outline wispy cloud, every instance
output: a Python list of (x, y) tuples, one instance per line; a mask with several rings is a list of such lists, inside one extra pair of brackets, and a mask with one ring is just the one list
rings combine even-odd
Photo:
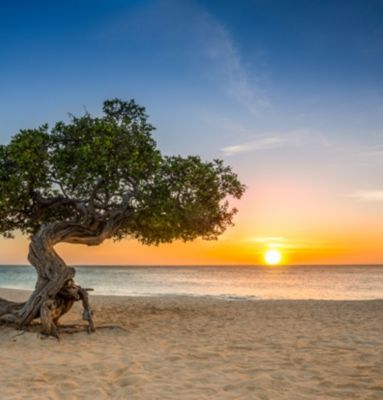
[(250, 242), (254, 243), (271, 248), (295, 249), (316, 248), (321, 248), (327, 245), (326, 243), (318, 241), (298, 240), (291, 241), (285, 237), (277, 236), (267, 236), (265, 237), (250, 237), (245, 239), (246, 242)]
[(264, 137), (245, 143), (225, 147), (221, 149), (224, 155), (229, 156), (235, 155), (240, 153), (270, 149), (283, 146), (282, 145), (286, 142), (286, 138), (275, 136), (267, 136), (269, 137)]
[(362, 166), (366, 166), (370, 167), (375, 166), (380, 168), (383, 163), (383, 150), (382, 135), (378, 133), (375, 134), (371, 133), (366, 133), (365, 137), (361, 135), (356, 139), (351, 140), (347, 143), (343, 144), (342, 149), (343, 151), (339, 150), (339, 153), (343, 152), (342, 153), (348, 156), (349, 159), (358, 164)]
[[(189, 55), (188, 66), (192, 67), (197, 65), (202, 79), (207, 77), (210, 82), (215, 81), (219, 90), (227, 95), (242, 106), (253, 115), (258, 115), (263, 108), (268, 105), (269, 101), (261, 87), (262, 78), (260, 61), (261, 57), (261, 51), (251, 53), (251, 60), (246, 57), (239, 47), (238, 42), (229, 28), (197, 1), (183, 2), (176, 0), (156, 0), (136, 8), (136, 10), (113, 19), (113, 24), (107, 29), (109, 37), (118, 37), (124, 34), (129, 34), (129, 41), (139, 39), (142, 46), (142, 40), (152, 39), (154, 33), (161, 50), (179, 54), (182, 62), (182, 57)], [(146, 27), (145, 32), (142, 31), (142, 26)], [(101, 35), (105, 37), (105, 28)]]
[(263, 244), (278, 243), (284, 243), (288, 242), (288, 239), (284, 237), (278, 236), (263, 236), (261, 237), (251, 237), (247, 239), (246, 240), (246, 241), (259, 243)]
[(383, 155), (383, 144), (377, 144), (379, 145), (371, 146), (367, 149), (364, 151), (363, 151), (361, 155), (365, 157), (382, 157)]
[(251, 114), (256, 115), (266, 106), (269, 105), (269, 101), (266, 97), (264, 92), (255, 81), (259, 79), (259, 75), (250, 77), (248, 70), (245, 67), (238, 48), (232, 35), (228, 29), (205, 11), (201, 19), (204, 44), (206, 48), (208, 58), (213, 62), (216, 70), (221, 77), (221, 81), (227, 94), (239, 103), (243, 105)]
[(298, 131), (293, 131), (281, 133), (274, 133), (259, 135), (252, 140), (230, 146), (226, 146), (220, 149), (223, 154), (227, 156), (233, 156), (241, 153), (266, 150), (289, 146), (298, 147), (309, 144), (322, 147), (332, 147), (325, 136), (306, 130), (296, 130)]
[(350, 197), (362, 202), (383, 202), (383, 190), (359, 190), (355, 192), (348, 195), (348, 197)]

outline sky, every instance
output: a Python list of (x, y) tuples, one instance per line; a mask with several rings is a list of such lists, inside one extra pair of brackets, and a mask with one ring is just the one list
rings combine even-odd
[[(15, 1), (2, 3), (0, 17), (0, 143), (6, 143), (18, 130), (66, 119), (69, 113), (81, 114), (86, 110), (96, 115), (100, 114), (102, 102), (108, 98), (134, 99), (146, 107), (152, 123), (157, 128), (154, 137), (163, 154), (198, 154), (204, 159), (220, 158), (233, 167), (247, 188), (245, 195), (236, 205), (240, 211), (235, 218), (235, 227), (230, 228), (216, 241), (201, 241), (147, 247), (130, 240), (114, 243), (109, 241), (95, 248), (71, 245), (58, 245), (58, 250), (69, 264), (147, 265), (152, 264), (261, 264), (266, 249), (280, 249), (285, 264), (314, 264), (383, 263), (383, 0), (325, 0), (321, 1), (285, 0), (158, 0), (122, 1), (92, 0), (56, 2), (54, 1)], [(18, 233), (15, 240), (0, 239), (0, 263), (25, 264), (29, 242)]]

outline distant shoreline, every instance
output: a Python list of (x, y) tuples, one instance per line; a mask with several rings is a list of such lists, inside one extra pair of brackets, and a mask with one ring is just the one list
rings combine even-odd
[[(287, 264), (273, 266), (265, 265), (261, 265), (221, 264), (175, 264), (104, 264), (79, 264), (81, 265), (73, 264), (68, 264), (68, 266), (79, 268), (107, 268), (111, 267), (118, 268), (139, 268), (141, 267), (148, 268), (212, 268), (216, 267), (223, 268), (254, 268), (277, 269), (289, 268), (322, 267), (383, 267), (383, 263), (379, 264), (368, 264), (370, 263), (363, 264), (360, 263), (356, 264)], [(32, 267), (34, 266), (27, 264), (0, 264), (0, 267)]]
[[(94, 294), (120, 296), (163, 296), (169, 295), (202, 297), (207, 296), (232, 300), (244, 299), (255, 300), (280, 299), (353, 300), (371, 300), (383, 297), (383, 266), (372, 265), (358, 266), (301, 266), (293, 267), (207, 266), (99, 266), (90, 265), (76, 267), (76, 281), (84, 287), (94, 288)], [(2, 265), (0, 269), (0, 287), (29, 290), (33, 290), (37, 277), (36, 272), (33, 267), (25, 265), (10, 266)]]
[[(120, 301), (130, 301), (134, 300), (151, 301), (169, 301), (173, 300), (178, 301), (211, 301), (241, 303), (249, 302), (250, 303), (266, 303), (270, 302), (277, 303), (283, 303), (287, 302), (296, 303), (302, 302), (317, 303), (325, 302), (323, 303), (353, 303), (357, 302), (366, 303), (382, 303), (382, 310), (383, 308), (383, 294), (382, 298), (372, 299), (357, 299), (353, 300), (331, 299), (269, 299), (232, 298), (231, 299), (218, 296), (208, 295), (199, 295), (169, 294), (157, 295), (159, 294), (145, 295), (107, 295), (90, 293), (90, 301), (100, 302), (104, 299)], [(4, 298), (8, 300), (19, 302), (26, 301), (32, 292), (32, 290), (9, 288), (0, 287), (0, 298)]]

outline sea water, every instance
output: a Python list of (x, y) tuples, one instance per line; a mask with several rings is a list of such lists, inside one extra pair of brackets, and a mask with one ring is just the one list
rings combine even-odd
[[(94, 294), (103, 295), (149, 296), (173, 295), (212, 296), (229, 299), (310, 299), (343, 300), (383, 299), (383, 266), (289, 266), (267, 267), (241, 266), (130, 266), (88, 266), (76, 267), (76, 281), (84, 287), (94, 288)], [(36, 279), (36, 272), (31, 266), (7, 266), (0, 266), (0, 288), (33, 289)]]

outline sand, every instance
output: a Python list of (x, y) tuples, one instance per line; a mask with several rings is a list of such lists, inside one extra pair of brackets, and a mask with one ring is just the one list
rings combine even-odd
[[(31, 332), (20, 333), (8, 327), (0, 327), (0, 399), (7, 399), (178, 399), (293, 399), (383, 399), (383, 301), (228, 301), (210, 298), (172, 297), (114, 297), (92, 296), (98, 326), (117, 324), (122, 328), (105, 327), (91, 336), (86, 333), (62, 334), (60, 342), (53, 339), (42, 340), (39, 334)], [(62, 322), (68, 323), (81, 323), (80, 308), (76, 306)], [(24, 299), (28, 293), (1, 289), (0, 296), (12, 299)]]

